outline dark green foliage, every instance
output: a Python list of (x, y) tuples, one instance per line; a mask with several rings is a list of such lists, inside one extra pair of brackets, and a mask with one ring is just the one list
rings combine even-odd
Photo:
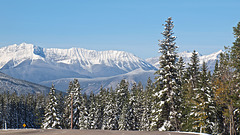
[(53, 83), (52, 86), (48, 95), (47, 102), (46, 106), (45, 111), (44, 119), (42, 127), (45, 129), (50, 129), (48, 128), (52, 129), (52, 128), (56, 129), (60, 129), (62, 128), (61, 125), (62, 125), (61, 122), (62, 116), (61, 118), (59, 103), (59, 98), (58, 100), (55, 92), (55, 89)]
[(26, 124), (26, 128), (40, 128), (42, 124), (42, 121), (44, 113), (44, 106), (45, 108), (44, 101), (44, 95), (39, 94), (37, 95), (30, 95), (32, 94), (16, 96), (16, 93), (8, 94), (10, 93), (4, 93), (0, 95), (0, 127), (1, 129), (5, 128), (5, 122), (7, 127), (7, 128), (11, 128), (15, 129), (19, 128), (23, 128), (23, 124)]

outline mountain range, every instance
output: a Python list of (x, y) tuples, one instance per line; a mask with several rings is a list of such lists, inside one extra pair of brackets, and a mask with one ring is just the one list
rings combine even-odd
[[(115, 86), (119, 83), (121, 79), (126, 79), (131, 84), (135, 82), (140, 82), (144, 85), (146, 84), (148, 77), (154, 79), (154, 73), (158, 67), (158, 57), (150, 58), (144, 60), (128, 52), (111, 50), (107, 51), (98, 51), (79, 48), (62, 49), (52, 48), (43, 48), (30, 44), (23, 43), (19, 45), (12, 45), (0, 48), (0, 71), (12, 77), (36, 83), (50, 87), (53, 82), (57, 89), (64, 91), (68, 88), (68, 83), (74, 79), (72, 78), (77, 78), (84, 92), (90, 93), (90, 91), (94, 91), (94, 93), (98, 93), (100, 87), (110, 88)], [(207, 62), (211, 71), (213, 66), (214, 68), (215, 60), (219, 58), (220, 51), (210, 55), (201, 55), (199, 54), (201, 62)], [(192, 53), (188, 52), (183, 52), (178, 54), (183, 57), (187, 63)]]

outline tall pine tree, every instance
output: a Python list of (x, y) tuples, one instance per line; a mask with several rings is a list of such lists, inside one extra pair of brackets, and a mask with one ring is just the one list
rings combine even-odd
[(177, 70), (176, 66), (177, 60), (177, 55), (176, 51), (177, 47), (175, 41), (176, 37), (172, 35), (174, 34), (172, 29), (174, 28), (173, 22), (171, 17), (169, 17), (165, 22), (167, 23), (163, 25), (165, 26), (164, 31), (162, 34), (164, 37), (164, 39), (158, 42), (160, 47), (159, 51), (162, 55), (160, 56), (159, 61), (160, 66), (159, 69), (155, 74), (157, 75), (156, 80), (156, 89), (154, 95), (157, 99), (158, 100), (156, 109), (154, 110), (157, 112), (155, 118), (156, 123), (158, 128), (158, 130), (179, 130), (179, 120), (177, 116), (179, 109), (178, 111), (179, 93), (179, 87), (177, 83)]

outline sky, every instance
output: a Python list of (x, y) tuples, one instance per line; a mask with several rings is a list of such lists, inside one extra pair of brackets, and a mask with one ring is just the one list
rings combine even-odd
[(168, 17), (172, 17), (175, 26), (173, 30), (175, 36), (177, 37), (176, 42), (179, 47), (178, 52), (195, 50), (204, 55), (219, 51), (220, 49), (224, 49), (224, 46), (232, 46), (232, 42), (234, 42), (233, 29), (240, 20), (240, 0), (0, 0), (0, 47), (2, 47), (14, 44), (28, 43), (45, 48), (59, 48), (66, 49), (74, 47), (100, 51), (109, 50), (118, 50), (130, 52), (143, 59), (151, 57), (159, 56), (158, 51), (158, 40), (164, 38), (161, 34), (165, 28), (162, 25)]

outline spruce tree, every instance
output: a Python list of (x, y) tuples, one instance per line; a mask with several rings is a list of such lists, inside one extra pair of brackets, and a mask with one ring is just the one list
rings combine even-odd
[(184, 98), (185, 103), (185, 107), (187, 114), (185, 115), (188, 119), (183, 123), (183, 130), (188, 131), (194, 131), (199, 132), (199, 131), (196, 120), (198, 118), (194, 117), (197, 116), (198, 111), (197, 110), (197, 92), (199, 89), (200, 70), (199, 63), (198, 53), (194, 50), (190, 59), (190, 63), (188, 63), (188, 65), (186, 75), (186, 81), (187, 81), (185, 85), (186, 89), (187, 89), (185, 93), (186, 93), (185, 100)]
[(143, 93), (143, 113), (141, 123), (142, 121), (142, 130), (149, 131), (151, 130), (152, 117), (152, 113), (150, 112), (152, 112), (153, 104), (153, 98), (152, 98), (154, 86), (150, 77), (149, 76), (145, 90)]
[(80, 111), (79, 124), (80, 129), (88, 129), (88, 124), (89, 120), (88, 115), (88, 107), (87, 109), (88, 103), (86, 102), (88, 102), (86, 93), (84, 93), (82, 98), (82, 102), (80, 107)]
[(73, 95), (69, 95), (69, 97), (71, 96), (73, 103), (72, 102), (73, 106), (72, 104), (73, 110), (73, 128), (76, 129), (87, 129), (87, 116), (86, 118), (87, 113), (87, 109), (85, 105), (87, 101), (85, 101), (81, 93), (81, 90), (80, 85), (77, 79), (74, 79), (72, 86), (71, 94)]
[(95, 98), (95, 94), (94, 96), (93, 92), (91, 92), (89, 99), (88, 119), (89, 119), (88, 122), (88, 129), (97, 129), (98, 113), (98, 108), (96, 103), (97, 103)]
[(129, 117), (129, 115), (128, 110), (130, 106), (129, 107), (128, 102), (126, 102), (123, 107), (121, 113), (120, 117), (118, 121), (119, 128), (117, 129), (122, 130), (131, 130), (129, 124), (129, 120), (130, 122)]
[(58, 104), (58, 102), (56, 96), (54, 85), (52, 83), (52, 86), (49, 93), (48, 98), (47, 107), (46, 105), (45, 114), (43, 126), (44, 129), (53, 128), (59, 129), (63, 128), (61, 126), (61, 121), (60, 121), (61, 119), (59, 115)]
[(203, 62), (202, 67), (200, 74), (199, 84), (199, 88), (197, 92), (196, 103), (197, 108), (196, 109), (197, 112), (195, 112), (196, 116), (195, 122), (197, 122), (197, 128), (201, 129), (200, 130), (200, 132), (207, 133), (212, 133), (213, 128), (215, 120), (215, 116), (213, 115), (217, 112), (215, 112), (214, 99), (213, 92), (211, 88), (211, 79), (210, 81), (211, 76), (210, 75), (207, 71), (207, 66), (205, 62)]
[(178, 91), (179, 95), (178, 94), (179, 98), (179, 102), (178, 100), (177, 110), (179, 110), (177, 114), (177, 118), (179, 119), (179, 130), (183, 130), (183, 126), (185, 121), (186, 121), (187, 118), (185, 117), (187, 116), (186, 103), (185, 105), (187, 99), (184, 97), (187, 95), (187, 91), (185, 86), (186, 84), (186, 71), (185, 64), (182, 57), (180, 57), (177, 63), (177, 76), (178, 80), (177, 82), (179, 93)]
[(137, 129), (136, 125), (137, 121), (136, 122), (137, 118), (136, 119), (137, 115), (136, 113), (137, 109), (137, 86), (135, 82), (132, 87), (130, 96), (128, 104), (128, 108), (126, 114), (127, 112), (127, 129), (130, 130), (135, 130)]
[[(43, 94), (37, 94), (36, 97), (36, 104), (34, 112), (35, 114), (35, 118), (36, 116), (35, 122), (36, 128), (41, 128), (41, 126), (43, 122), (44, 115), (45, 105), (45, 98)], [(25, 123), (20, 124), (22, 125)], [(20, 100), (21, 102), (23, 101), (21, 100)], [(22, 103), (19, 104), (22, 105)]]
[(72, 101), (73, 89), (73, 82), (71, 81), (70, 80), (69, 85), (67, 90), (67, 94), (68, 94), (65, 98), (65, 104), (64, 102), (65, 106), (64, 104), (65, 107), (63, 116), (64, 122), (64, 128), (69, 129), (71, 128), (71, 105)]
[(64, 112), (65, 110), (65, 99), (64, 101), (65, 98), (62, 92), (60, 92), (60, 93), (56, 95), (58, 100), (57, 103), (58, 101), (58, 108), (57, 108), (59, 112), (59, 117), (62, 119), (60, 120), (61, 122), (60, 121), (61, 125), (59, 125), (63, 128), (65, 128)]
[(117, 120), (116, 127), (114, 128), (119, 129), (119, 123), (117, 122), (120, 122), (119, 119), (123, 112), (122, 113), (123, 109), (123, 108), (127, 102), (129, 97), (129, 93), (128, 86), (129, 85), (127, 81), (123, 79), (123, 81), (122, 79), (119, 85), (116, 89), (116, 108), (117, 106), (116, 111), (116, 122)]
[(160, 130), (179, 130), (179, 120), (177, 117), (178, 111), (177, 106), (179, 101), (178, 97), (179, 93), (177, 81), (177, 68), (176, 70), (177, 55), (176, 51), (177, 47), (175, 42), (176, 38), (176, 37), (172, 35), (174, 34), (172, 29), (174, 28), (173, 22), (171, 17), (169, 17), (165, 22), (167, 23), (163, 25), (165, 26), (164, 31), (162, 34), (164, 36), (163, 40), (159, 41), (159, 45), (160, 47), (159, 52), (162, 54), (159, 59), (159, 63), (160, 65), (159, 70), (157, 70), (155, 74), (157, 75), (155, 85), (156, 83), (156, 89), (154, 95), (156, 97), (157, 103), (156, 109), (154, 109), (154, 111), (156, 115), (154, 119), (156, 125), (159, 131)]
[(98, 118), (97, 123), (97, 129), (102, 129), (103, 125), (103, 122), (104, 118), (103, 120), (104, 116), (103, 118), (104, 113), (104, 109), (106, 105), (107, 101), (108, 103), (107, 98), (109, 93), (110, 92), (105, 89), (105, 88), (104, 89), (101, 85), (100, 92), (97, 96), (97, 100), (96, 103), (98, 104), (96, 104), (98, 111), (98, 115), (97, 113)]
[(143, 111), (144, 111), (143, 100), (144, 102), (143, 97), (144, 99), (143, 92), (143, 87), (141, 82), (139, 82), (136, 88), (136, 91), (132, 91), (132, 92), (134, 96), (132, 97), (136, 98), (135, 101), (136, 101), (134, 106), (135, 120), (135, 130), (140, 130), (138, 131), (142, 130), (142, 129), (144, 123), (142, 123)]
[(17, 102), (18, 98), (17, 100), (17, 95), (15, 92), (11, 94), (10, 99), (10, 103), (9, 108), (10, 106), (10, 111), (11, 113), (9, 115), (9, 122), (10, 120), (8, 127), (9, 125), (9, 128), (13, 129), (17, 128), (18, 121), (17, 117), (18, 119), (17, 108), (17, 104), (18, 100)]
[(109, 92), (108, 90), (106, 95), (105, 99), (106, 97), (106, 102), (104, 107), (103, 114), (102, 130), (112, 130), (117, 129), (116, 124), (117, 126), (117, 122), (118, 122), (116, 117), (117, 115), (117, 108), (115, 99), (115, 95), (116, 95), (114, 91), (113, 92), (112, 87)]

